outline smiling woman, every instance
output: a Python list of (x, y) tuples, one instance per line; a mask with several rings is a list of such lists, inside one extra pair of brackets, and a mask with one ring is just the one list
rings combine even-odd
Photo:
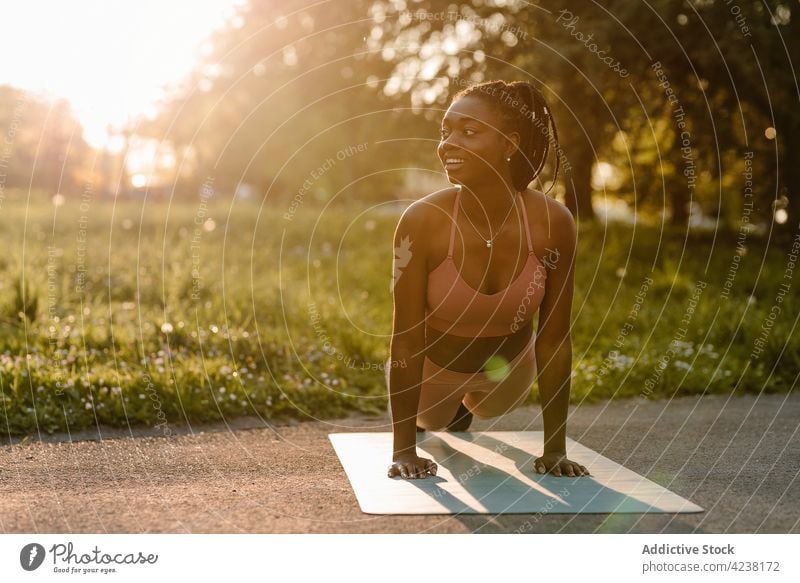
[[(538, 374), (545, 427), (544, 454), (533, 463), (536, 471), (570, 475), (589, 474), (585, 467), (566, 459), (565, 432), (571, 368), (570, 315), (573, 290), (576, 229), (572, 215), (563, 204), (527, 186), (538, 177), (548, 158), (551, 139), (558, 151), (556, 128), (542, 94), (529, 83), (494, 81), (468, 87), (456, 94), (442, 121), (438, 154), (452, 187), (433, 193), (411, 205), (401, 217), (395, 236), (396, 249), (405, 240), (414, 251), (394, 287), (394, 312), (390, 362), (407, 362), (406, 368), (391, 368), (387, 375), (394, 432), (394, 454), (388, 477), (415, 478), (437, 473), (435, 462), (416, 456), (416, 431), (443, 429), (465, 431), (474, 416), (489, 418), (505, 414), (525, 403)], [(539, 313), (538, 335), (533, 333), (533, 315)]]

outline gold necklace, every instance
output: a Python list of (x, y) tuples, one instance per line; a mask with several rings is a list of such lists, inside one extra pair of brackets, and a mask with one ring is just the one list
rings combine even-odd
[[(468, 220), (468, 221), (480, 238), (485, 241), (487, 248), (491, 248), (494, 240), (500, 233), (503, 227), (507, 221), (510, 215), (512, 210), (516, 208), (516, 204), (512, 204), (503, 222), (498, 229), (494, 237), (487, 239), (483, 237), (469, 217), (459, 199), (459, 205), (464, 215)], [(491, 236), (491, 225), (489, 225), (490, 234)]]

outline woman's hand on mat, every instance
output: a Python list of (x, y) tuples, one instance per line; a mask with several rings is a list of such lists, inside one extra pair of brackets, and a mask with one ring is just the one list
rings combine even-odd
[(556, 476), (560, 477), (564, 475), (572, 477), (585, 475), (587, 476), (591, 475), (585, 466), (579, 464), (568, 459), (565, 454), (555, 453), (549, 453), (535, 459), (533, 463), (534, 470), (539, 473), (551, 473)]
[(394, 456), (393, 462), (388, 471), (388, 477), (393, 477), (399, 475), (404, 479), (426, 478), (428, 473), (435, 476), (438, 468), (436, 463), (429, 459), (420, 457), (413, 453), (399, 454)]

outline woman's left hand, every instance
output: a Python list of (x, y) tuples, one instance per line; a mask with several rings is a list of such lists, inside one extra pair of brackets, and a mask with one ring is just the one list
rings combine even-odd
[(534, 471), (541, 473), (551, 473), (559, 478), (563, 475), (572, 477), (585, 475), (587, 476), (591, 475), (585, 466), (579, 464), (568, 459), (565, 454), (553, 453), (549, 453), (535, 459), (533, 463)]

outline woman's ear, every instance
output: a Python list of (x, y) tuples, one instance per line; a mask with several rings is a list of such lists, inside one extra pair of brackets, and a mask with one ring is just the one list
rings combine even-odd
[(514, 155), (518, 150), (521, 139), (520, 132), (514, 131), (505, 136), (506, 138), (506, 148), (504, 154), (504, 158), (508, 158)]

